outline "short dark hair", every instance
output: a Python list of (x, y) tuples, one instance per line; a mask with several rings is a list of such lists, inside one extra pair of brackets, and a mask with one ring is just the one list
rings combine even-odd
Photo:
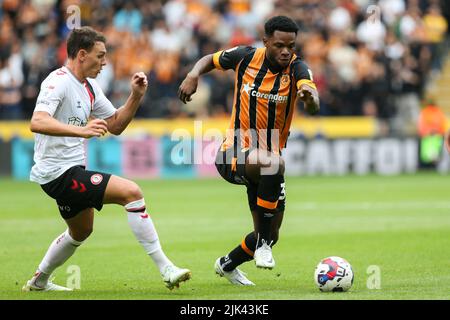
[(284, 16), (274, 16), (267, 21), (264, 26), (266, 36), (271, 36), (273, 35), (275, 31), (292, 32), (294, 32), (296, 35), (298, 31), (298, 27), (297, 25), (291, 18)]
[(101, 42), (106, 43), (106, 39), (103, 35), (92, 28), (87, 26), (83, 27), (72, 30), (68, 38), (67, 43), (67, 53), (69, 58), (74, 59), (79, 51), (79, 50), (83, 49), (89, 51), (91, 50), (97, 41)]

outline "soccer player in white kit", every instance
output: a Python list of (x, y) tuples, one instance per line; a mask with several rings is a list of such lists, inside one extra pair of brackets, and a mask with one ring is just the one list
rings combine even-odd
[(148, 83), (145, 74), (141, 72), (135, 73), (131, 80), (131, 93), (124, 105), (116, 109), (106, 97), (94, 79), (106, 63), (105, 37), (90, 27), (82, 27), (71, 32), (67, 42), (68, 61), (67, 65), (55, 70), (43, 81), (31, 122), (30, 128), (35, 134), (34, 165), (31, 171), (30, 180), (39, 183), (44, 191), (56, 201), (61, 214), (68, 226), (67, 230), (60, 235), (53, 241), (34, 275), (23, 287), (23, 291), (70, 291), (71, 289), (54, 284), (50, 279), (51, 273), (73, 255), (76, 250), (93, 231), (94, 209), (101, 210), (103, 205), (111, 203), (122, 205), (127, 212), (129, 225), (138, 241), (157, 266), (166, 285), (170, 289), (178, 287), (180, 282), (190, 279), (191, 275), (190, 270), (176, 267), (167, 257), (162, 250), (155, 227), (147, 211), (142, 191), (136, 183), (117, 176), (85, 169), (86, 156), (83, 141), (92, 137), (99, 137), (108, 132), (117, 135), (121, 134), (133, 118), (146, 91)]

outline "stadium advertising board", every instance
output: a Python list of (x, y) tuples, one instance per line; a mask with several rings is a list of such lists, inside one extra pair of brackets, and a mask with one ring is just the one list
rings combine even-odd
[[(87, 142), (88, 168), (134, 178), (181, 178), (218, 177), (214, 164), (215, 152), (218, 147), (217, 141), (188, 139), (174, 140), (167, 135), (160, 138), (147, 136), (139, 137), (110, 137), (102, 139), (92, 139)], [(283, 156), (286, 162), (286, 175), (291, 176), (314, 175), (345, 175), (349, 174), (364, 175), (372, 173), (382, 175), (393, 175), (405, 173), (416, 173), (420, 168), (419, 153), (419, 140), (415, 138), (341, 139), (333, 139), (317, 138), (307, 139), (302, 136), (292, 136), (288, 141), (288, 148), (284, 150)], [(33, 161), (33, 140), (16, 137), (8, 141), (1, 141), (2, 158), (1, 175), (11, 175), (16, 179), (27, 180)], [(437, 162), (431, 168), (441, 173), (447, 173), (450, 169), (450, 160), (448, 155), (443, 151)]]

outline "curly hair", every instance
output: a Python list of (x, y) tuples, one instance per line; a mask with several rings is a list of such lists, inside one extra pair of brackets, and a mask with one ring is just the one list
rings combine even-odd
[(297, 25), (291, 18), (284, 16), (274, 16), (267, 21), (264, 26), (266, 36), (272, 36), (275, 31), (292, 32), (296, 33), (297, 35), (298, 29), (299, 29)]

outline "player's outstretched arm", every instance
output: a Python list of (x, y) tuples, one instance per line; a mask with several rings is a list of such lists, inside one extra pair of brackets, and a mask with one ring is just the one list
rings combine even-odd
[(186, 104), (186, 102), (191, 101), (191, 97), (196, 91), (198, 84), (198, 80), (200, 75), (204, 74), (209, 72), (215, 68), (213, 61), (213, 55), (209, 54), (199, 59), (192, 69), (187, 75), (181, 84), (178, 91), (178, 96), (182, 102)]
[(54, 118), (48, 113), (43, 111), (37, 111), (33, 113), (32, 118), (30, 124), (30, 130), (35, 133), (38, 133), (53, 136), (81, 137), (84, 138), (99, 137), (103, 135), (107, 132), (107, 124), (105, 120), (99, 119), (95, 119), (91, 121), (84, 127), (74, 126), (76, 125), (65, 124), (60, 122)]
[(147, 89), (148, 85), (148, 81), (146, 75), (142, 72), (138, 72), (133, 75), (131, 81), (131, 93), (127, 100), (125, 104), (118, 109), (114, 115), (106, 119), (108, 131), (113, 134), (118, 135), (122, 133), (134, 117), (142, 99)]
[(306, 84), (302, 84), (299, 89), (297, 93), (298, 96), (300, 100), (304, 102), (305, 106), (305, 110), (310, 114), (314, 114), (318, 112), (320, 107), (319, 100), (319, 96), (317, 90)]

